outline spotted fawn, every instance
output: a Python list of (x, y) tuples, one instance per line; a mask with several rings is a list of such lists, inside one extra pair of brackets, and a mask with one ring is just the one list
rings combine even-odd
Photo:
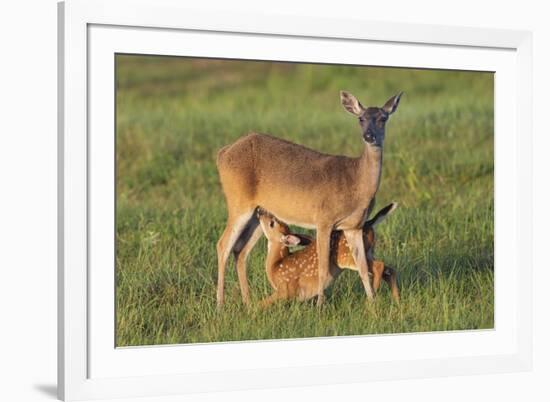
[[(268, 251), (266, 259), (266, 268), (268, 279), (274, 291), (272, 295), (262, 301), (262, 306), (267, 306), (276, 301), (292, 299), (307, 300), (318, 295), (318, 256), (314, 239), (304, 235), (292, 233), (287, 225), (280, 221), (267, 211), (259, 209), (257, 212), (261, 227), (268, 241)], [(397, 204), (393, 202), (381, 210), (371, 219), (364, 223), (363, 230), (363, 239), (369, 272), (372, 277), (374, 290), (378, 291), (382, 279), (389, 285), (394, 299), (399, 302), (399, 293), (396, 273), (394, 269), (385, 265), (383, 261), (373, 259), (373, 252), (375, 241), (374, 226), (378, 224), (396, 208)], [(324, 283), (325, 290), (344, 269), (358, 270), (350, 247), (342, 231), (333, 231), (331, 235), (329, 274)], [(291, 253), (289, 247), (303, 245), (304, 248)]]

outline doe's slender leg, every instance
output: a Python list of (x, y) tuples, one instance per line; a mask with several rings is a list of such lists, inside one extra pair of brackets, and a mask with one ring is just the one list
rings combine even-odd
[(331, 227), (323, 227), (317, 227), (317, 237), (316, 241), (318, 260), (318, 295), (317, 306), (321, 306), (325, 302), (324, 290), (325, 284), (327, 281), (329, 273), (330, 257), (330, 245)]
[(241, 241), (241, 237), (235, 246), (234, 251), (237, 269), (237, 272), (243, 303), (248, 306), (250, 302), (249, 290), (246, 271), (247, 266), (246, 265), (248, 257), (250, 253), (262, 235), (262, 230), (257, 219), (258, 218), (252, 218), (247, 229), (243, 232), (244, 238), (241, 242), (245, 244), (239, 244)]
[(369, 300), (373, 300), (374, 296), (374, 292), (369, 277), (369, 265), (367, 260), (365, 251), (363, 233), (362, 229), (354, 229), (352, 230), (345, 230), (344, 234), (349, 245), (352, 251), (352, 255), (355, 263), (358, 268), (359, 274), (366, 292), (367, 298)]
[(224, 300), (224, 289), (225, 271), (231, 251), (253, 213), (253, 211), (249, 211), (234, 217), (230, 216), (223, 233), (217, 244), (218, 266), (217, 300), (218, 307), (222, 307)]

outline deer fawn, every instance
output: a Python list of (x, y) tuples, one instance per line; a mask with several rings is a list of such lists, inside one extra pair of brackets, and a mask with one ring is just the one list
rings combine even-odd
[(341, 90), (340, 96), (342, 104), (347, 111), (357, 117), (361, 129), (364, 148), (361, 156), (354, 158), (345, 156), (324, 154), (293, 143), (264, 134), (251, 133), (222, 148), (217, 155), (217, 167), (228, 210), (226, 227), (217, 244), (218, 262), (217, 303), (223, 305), (225, 267), (232, 251), (236, 260), (238, 277), (244, 304), (249, 304), (249, 293), (246, 272), (247, 257), (262, 233), (255, 211), (258, 206), (269, 211), (280, 220), (302, 227), (316, 229), (316, 251), (319, 259), (318, 268), (318, 306), (324, 301), (323, 289), (329, 273), (330, 239), (332, 230), (342, 230), (352, 250), (352, 256), (358, 268), (368, 299), (373, 299), (373, 290), (369, 278), (362, 228), (374, 203), (374, 198), (380, 184), (385, 125), (390, 115), (396, 111), (402, 93), (392, 97), (381, 107), (365, 107), (350, 93)]
[[(259, 209), (258, 214), (261, 228), (268, 241), (268, 251), (266, 259), (266, 270), (269, 282), (274, 290), (273, 294), (261, 302), (264, 307), (278, 300), (286, 300), (296, 298), (300, 300), (307, 300), (319, 294), (317, 284), (318, 259), (316, 249), (312, 243), (312, 239), (307, 236), (291, 233), (287, 225), (279, 221), (269, 213)], [(369, 270), (372, 274), (374, 291), (378, 291), (382, 279), (388, 283), (395, 301), (399, 301), (399, 293), (396, 272), (381, 261), (372, 259), (375, 242), (374, 226), (395, 210), (397, 204), (393, 203), (385, 207), (363, 226), (363, 235)], [(359, 270), (352, 257), (352, 253), (345, 237), (341, 231), (334, 231), (331, 236), (329, 274), (323, 285), (323, 289), (327, 288), (343, 269)], [(293, 253), (289, 252), (289, 246), (305, 245), (306, 247)]]

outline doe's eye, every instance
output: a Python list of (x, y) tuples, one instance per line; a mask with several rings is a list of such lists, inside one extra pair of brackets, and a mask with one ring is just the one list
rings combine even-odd
[(269, 225), (270, 225), (271, 228), (275, 227), (274, 226), (274, 222), (275, 221), (271, 220)]

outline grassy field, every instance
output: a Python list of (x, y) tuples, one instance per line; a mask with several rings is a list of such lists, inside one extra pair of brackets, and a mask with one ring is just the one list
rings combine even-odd
[[(493, 328), (493, 74), (485, 73), (228, 61), (118, 55), (117, 60), (117, 122), (116, 325), (118, 346), (325, 336)], [(217, 272), (216, 243), (225, 225), (226, 211), (215, 165), (216, 150), (250, 131), (267, 132), (323, 152), (359, 156), (363, 145), (357, 121), (340, 107), (338, 90), (348, 89), (366, 105), (379, 106), (399, 90), (405, 91), (399, 108), (387, 124), (382, 181), (377, 197), (377, 209), (394, 200), (401, 204), (394, 214), (378, 227), (376, 256), (396, 268), (400, 279), (402, 303), (393, 303), (388, 288), (383, 286), (375, 302), (367, 306), (361, 282), (356, 272), (344, 272), (328, 292), (326, 306), (319, 312), (312, 302), (281, 303), (263, 312), (258, 307), (243, 308), (233, 261), (226, 276), (226, 306), (221, 312), (216, 312), (215, 291)], [(262, 238), (249, 259), (249, 280), (254, 303), (271, 292), (264, 270), (266, 242)]]

